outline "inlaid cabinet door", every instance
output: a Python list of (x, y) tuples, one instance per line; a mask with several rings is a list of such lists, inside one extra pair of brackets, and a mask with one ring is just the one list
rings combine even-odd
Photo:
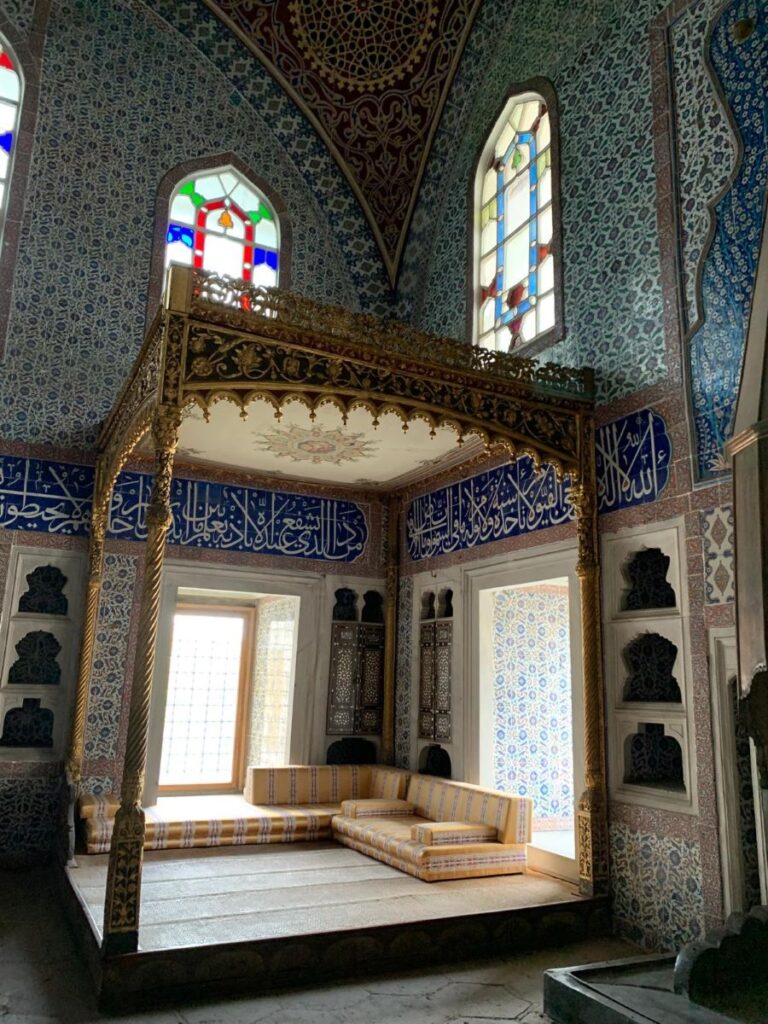
[(361, 624), (359, 628), (358, 641), (358, 668), (357, 715), (356, 732), (380, 734), (383, 700), (383, 673), (384, 665), (383, 648), (384, 626), (376, 624)]
[(332, 626), (331, 657), (327, 720), (327, 732), (332, 735), (353, 733), (355, 726), (355, 712), (358, 669), (357, 624), (352, 622), (334, 622)]

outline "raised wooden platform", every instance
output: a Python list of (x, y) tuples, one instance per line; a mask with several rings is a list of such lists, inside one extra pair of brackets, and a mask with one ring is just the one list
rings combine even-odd
[(102, 960), (99, 948), (107, 864), (107, 856), (80, 857), (78, 867), (66, 868), (62, 880), (65, 899), (105, 1007), (155, 1003), (164, 998), (287, 987), (545, 946), (608, 933), (609, 923), (606, 900), (580, 898), (574, 886), (539, 874), (426, 883), (333, 842), (146, 853), (143, 873), (140, 952)]

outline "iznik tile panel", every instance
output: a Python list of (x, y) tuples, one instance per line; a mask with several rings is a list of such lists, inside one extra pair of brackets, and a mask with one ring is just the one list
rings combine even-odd
[(768, 9), (764, 3), (753, 0), (735, 0), (721, 15), (712, 34), (709, 57), (740, 136), (742, 154), (732, 186), (715, 206), (714, 234), (701, 271), (701, 314), (705, 319), (690, 341), (689, 353), (695, 448), (699, 477), (708, 479), (727, 468), (723, 461), (723, 446), (731, 432), (761, 241), (768, 171)]
[[(175, 479), (172, 485), (171, 503), (174, 521), (168, 539), (171, 544), (338, 562), (352, 562), (363, 555), (369, 537), (364, 509), (355, 502), (193, 480)], [(87, 536), (94, 474), (93, 468), (18, 457), (0, 456), (0, 528)], [(146, 474), (126, 472), (119, 476), (113, 498), (108, 536), (126, 541), (146, 539), (146, 509), (150, 498), (151, 478)]]

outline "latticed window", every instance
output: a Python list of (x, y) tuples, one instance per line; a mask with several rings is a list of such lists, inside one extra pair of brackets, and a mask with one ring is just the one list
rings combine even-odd
[(171, 200), (166, 241), (166, 267), (171, 263), (179, 263), (259, 285), (274, 287), (278, 285), (279, 267), (279, 225), (272, 207), (258, 189), (231, 166), (215, 170), (206, 170), (186, 179), (176, 187)]
[(553, 240), (553, 144), (550, 111), (543, 97), (531, 92), (513, 97), (495, 128), (478, 169), (476, 197), (479, 207), (479, 238), (477, 254), (477, 342), (491, 350), (508, 351), (521, 348), (556, 327), (556, 256)]
[(8, 210), (9, 189), (14, 157), (18, 141), (18, 131), (22, 94), (22, 81), (19, 67), (14, 55), (0, 34), (0, 242)]

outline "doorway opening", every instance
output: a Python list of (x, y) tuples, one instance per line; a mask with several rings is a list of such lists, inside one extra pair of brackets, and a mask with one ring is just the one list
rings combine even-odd
[(580, 735), (581, 701), (574, 699), (574, 653), (571, 638), (575, 611), (569, 576), (554, 577), (510, 584), (479, 591), (479, 782), (501, 791), (533, 798), (533, 835), (529, 850), (529, 865), (566, 877), (576, 877), (575, 809), (581, 772)]
[(233, 595), (213, 591), (179, 589), (174, 610), (157, 791), (164, 796), (173, 794), (240, 792), (247, 764), (267, 766), (288, 763), (294, 685), (296, 641), (300, 598), (291, 596), (240, 593)]

